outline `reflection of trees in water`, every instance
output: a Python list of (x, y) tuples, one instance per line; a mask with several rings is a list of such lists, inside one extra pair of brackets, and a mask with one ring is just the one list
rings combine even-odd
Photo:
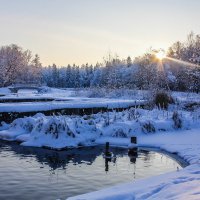
[[(58, 151), (40, 148), (32, 147), (27, 147), (21, 146), (18, 144), (14, 142), (8, 142), (0, 141), (0, 151), (7, 150), (12, 151), (16, 154), (15, 155), (21, 158), (24, 158), (33, 156), (35, 157), (37, 162), (50, 167), (52, 169), (50, 170), (55, 170), (59, 168), (65, 169), (68, 163), (71, 163), (75, 165), (83, 163), (90, 165), (94, 162), (97, 157), (102, 155), (105, 149), (104, 146), (88, 147), (86, 147), (70, 149), (63, 151)], [(114, 158), (115, 157), (122, 157), (127, 154), (127, 149), (110, 147), (110, 152), (112, 152)], [(116, 158), (111, 160), (111, 162), (115, 163), (116, 162)]]
[(140, 152), (142, 155), (140, 158), (145, 161), (149, 161), (153, 158), (154, 158), (155, 155), (150, 152), (149, 151), (140, 149)]
[[(65, 169), (67, 168), (68, 164), (78, 165), (82, 163), (89, 165), (92, 165), (96, 158), (103, 155), (106, 147), (102, 146), (90, 147), (86, 147), (70, 149), (63, 151), (58, 151), (40, 148), (29, 147), (25, 147), (21, 146), (17, 143), (11, 142), (0, 141), (0, 152), (5, 151), (12, 151), (16, 154), (15, 155), (21, 158), (32, 157), (34, 157), (39, 164), (45, 165), (50, 167), (52, 172), (58, 168)], [(112, 159), (106, 159), (105, 157), (105, 171), (109, 171), (109, 163), (112, 163), (116, 164), (117, 163), (117, 159), (124, 156), (127, 156), (128, 150), (124, 148), (110, 147), (109, 150), (112, 154)], [(149, 161), (156, 156), (156, 155), (146, 150), (137, 149), (132, 152), (132, 153), (128, 155), (130, 159), (130, 163), (131, 163), (135, 164), (137, 161), (138, 156), (141, 159), (145, 161)]]

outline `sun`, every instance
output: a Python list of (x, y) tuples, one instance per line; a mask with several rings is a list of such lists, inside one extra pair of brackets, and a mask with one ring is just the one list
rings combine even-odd
[(159, 60), (163, 60), (166, 56), (166, 55), (165, 51), (161, 50), (156, 53), (155, 54), (156, 58)]

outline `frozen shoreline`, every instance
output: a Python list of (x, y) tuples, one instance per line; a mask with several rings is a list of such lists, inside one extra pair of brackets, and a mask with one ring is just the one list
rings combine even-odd
[[(182, 129), (175, 129), (172, 117), (173, 112), (158, 110), (152, 110), (134, 109), (119, 113), (109, 112), (109, 124), (106, 124), (108, 119), (108, 113), (100, 114), (89, 116), (77, 117), (61, 116), (49, 117), (39, 114), (33, 117), (28, 117), (15, 120), (12, 124), (3, 124), (1, 128), (0, 135), (1, 139), (15, 141), (22, 141), (21, 145), (42, 147), (45, 146), (56, 148), (71, 147), (76, 147), (80, 145), (86, 146), (94, 144), (104, 144), (108, 141), (111, 145), (128, 147), (130, 144), (130, 136), (133, 135), (137, 136), (138, 146), (159, 148), (172, 153), (176, 153), (191, 165), (179, 171), (170, 173), (116, 186), (95, 192), (69, 198), (70, 200), (87, 199), (103, 199), (110, 200), (117, 199), (122, 200), (137, 199), (141, 200), (146, 199), (200, 199), (200, 187), (199, 183), (200, 179), (200, 131), (198, 113), (193, 113), (181, 111)], [(144, 133), (146, 125), (150, 124), (154, 127), (153, 132)]]
[[(117, 113), (113, 112), (80, 117), (76, 116), (71, 117), (67, 116), (58, 116), (48, 117), (40, 114), (30, 117), (16, 119), (12, 124), (4, 124), (0, 128), (0, 138), (5, 140), (20, 141), (23, 146), (31, 146), (55, 148), (76, 147), (80, 145), (85, 146), (92, 145), (105, 144), (108, 140), (111, 145), (128, 147), (130, 143), (130, 136), (137, 136), (139, 146), (148, 147), (154, 147), (162, 149), (168, 152), (175, 153), (186, 161), (191, 164), (182, 170), (132, 182), (115, 186), (110, 188), (74, 197), (69, 198), (70, 200), (87, 199), (124, 200), (136, 199), (134, 200), (159, 199), (200, 199), (200, 137), (199, 108), (191, 112), (182, 110), (178, 107), (167, 111), (155, 109), (151, 110), (135, 109)], [(72, 102), (54, 102), (46, 105), (46, 109), (55, 106), (62, 108), (64, 106), (72, 107), (77, 105), (83, 108), (85, 105), (98, 107), (103, 105), (108, 106), (105, 98), (99, 98), (99, 102), (97, 102), (98, 98), (69, 97), (69, 95), (65, 97), (72, 100)], [(40, 103), (18, 103), (11, 106), (5, 103), (0, 108), (1, 112), (5, 110), (13, 111), (13, 109), (21, 111), (25, 108), (35, 110), (40, 108), (44, 109), (44, 104)], [(199, 102), (199, 95), (194, 96), (193, 94), (189, 95), (185, 93), (173, 93), (179, 102)], [(124, 105), (135, 103), (135, 100), (109, 99), (112, 108), (120, 102)], [(181, 128), (177, 128), (172, 117), (176, 110), (181, 121)], [(60, 91), (57, 90), (48, 96), (56, 96), (59, 98), (64, 98)], [(86, 102), (87, 98), (91, 102)], [(144, 100), (137, 99), (139, 102)]]
[[(119, 185), (98, 191), (74, 197), (69, 198), (69, 200), (88, 199), (106, 199), (110, 200), (115, 199), (120, 200), (139, 199), (137, 200), (150, 199), (200, 199), (200, 187), (199, 183), (200, 179), (200, 143), (199, 145), (200, 137), (200, 129), (191, 129), (193, 130), (188, 130), (176, 132), (169, 132), (164, 135), (162, 134), (157, 134), (149, 136), (144, 136), (138, 137), (138, 142), (139, 146), (154, 147), (160, 148), (172, 153), (176, 153), (185, 160), (191, 164), (189, 166), (179, 171), (165, 174), (145, 179), (138, 180), (134, 182)], [(114, 141), (112, 145), (122, 145), (120, 142)], [(123, 145), (127, 142), (123, 141), (123, 144)]]

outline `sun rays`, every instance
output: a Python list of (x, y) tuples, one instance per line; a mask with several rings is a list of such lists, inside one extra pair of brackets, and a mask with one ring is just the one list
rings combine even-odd
[(166, 54), (164, 50), (160, 50), (156, 53), (155, 54), (156, 58), (161, 61), (166, 57)]
[(195, 64), (185, 61), (173, 58), (166, 56), (165, 58), (171, 61), (175, 62), (184, 66), (192, 67), (196, 68), (194, 67), (200, 67), (199, 65)]

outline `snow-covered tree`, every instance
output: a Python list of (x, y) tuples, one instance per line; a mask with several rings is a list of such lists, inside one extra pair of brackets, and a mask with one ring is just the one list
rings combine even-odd
[(2, 46), (0, 49), (0, 86), (7, 86), (14, 83), (23, 82), (37, 81), (40, 82), (41, 80), (41, 66), (42, 66), (39, 60), (39, 56), (37, 54), (33, 60), (32, 58), (31, 51), (27, 50), (24, 50), (20, 47), (14, 44), (7, 46)]

